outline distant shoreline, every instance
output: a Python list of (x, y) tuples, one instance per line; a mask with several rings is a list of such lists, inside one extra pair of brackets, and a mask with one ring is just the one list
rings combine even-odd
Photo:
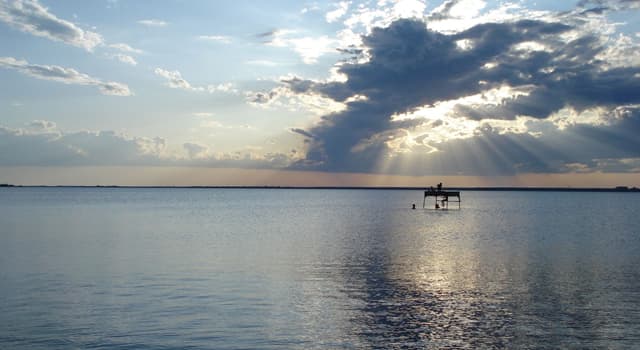
[[(22, 185), (0, 184), (0, 188), (102, 188), (109, 189), (118, 188), (129, 189), (133, 188), (148, 189), (277, 189), (326, 190), (424, 190), (428, 187), (383, 186), (379, 187), (355, 186), (136, 186), (102, 185), (89, 186), (77, 185)], [(587, 187), (583, 188), (578, 187), (574, 188), (570, 187), (445, 187), (446, 190), (469, 191), (516, 191), (539, 192), (635, 192), (640, 192), (640, 188), (633, 187), (619, 186), (620, 187), (608, 188)]]

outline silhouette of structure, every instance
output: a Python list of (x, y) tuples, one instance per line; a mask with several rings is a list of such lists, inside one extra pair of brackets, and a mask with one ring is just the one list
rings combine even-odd
[(446, 191), (442, 189), (442, 185), (440, 182), (436, 190), (432, 187), (424, 191), (423, 208), (425, 208), (427, 197), (434, 197), (434, 209), (449, 209), (449, 202), (458, 203), (457, 209), (461, 209), (461, 199), (459, 191)]

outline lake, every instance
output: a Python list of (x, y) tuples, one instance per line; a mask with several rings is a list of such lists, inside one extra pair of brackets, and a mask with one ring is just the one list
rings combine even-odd
[(462, 210), (423, 210), (421, 190), (199, 189), (172, 188), (0, 188), (0, 349), (227, 349), (400, 348), (463, 349), (494, 348), (634, 348), (640, 343), (640, 197), (634, 193), (545, 192), (462, 192)]

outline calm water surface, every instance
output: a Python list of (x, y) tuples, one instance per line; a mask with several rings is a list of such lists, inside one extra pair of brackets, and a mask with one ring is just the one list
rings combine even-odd
[(344, 190), (168, 189), (0, 188), (0, 349), (71, 349), (75, 348), (170, 349), (452, 348), (592, 348), (625, 349), (640, 345), (640, 196), (632, 193), (462, 192), (462, 211), (409, 210), (412, 203), (422, 204), (421, 191)]

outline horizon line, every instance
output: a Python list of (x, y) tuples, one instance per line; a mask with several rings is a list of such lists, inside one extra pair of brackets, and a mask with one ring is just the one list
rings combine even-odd
[[(121, 188), (162, 189), (293, 189), (336, 190), (426, 190), (430, 186), (282, 186), (264, 185), (260, 186), (256, 185), (223, 185), (201, 186), (174, 186), (144, 185), (26, 185), (0, 184), (0, 188)], [(443, 187), (443, 189), (452, 190), (485, 191), (547, 191), (570, 192), (640, 192), (640, 188), (624, 186), (606, 187), (554, 187), (532, 186), (453, 186), (451, 187)]]

